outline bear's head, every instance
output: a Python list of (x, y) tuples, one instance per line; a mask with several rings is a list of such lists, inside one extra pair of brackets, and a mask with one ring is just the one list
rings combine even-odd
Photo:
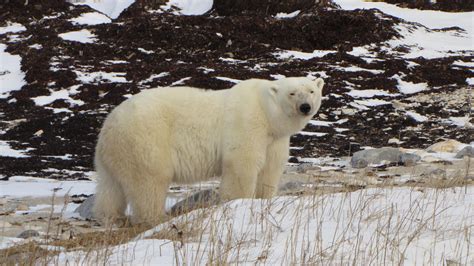
[(296, 117), (300, 116), (305, 117), (309, 117), (309, 119), (316, 114), (320, 107), (324, 82), (320, 77), (314, 80), (306, 77), (290, 77), (274, 81), (272, 83), (271, 91), (275, 99), (284, 112), (290, 117)]
[[(273, 81), (271, 81), (270, 90), (270, 97), (275, 104), (271, 104), (276, 108), (270, 108), (271, 114), (270, 115), (274, 123), (279, 123), (285, 125), (279, 131), (286, 134), (288, 133), (293, 134), (302, 129), (310, 119), (314, 116), (321, 106), (322, 92), (324, 84), (324, 80), (320, 78), (314, 79), (306, 77), (289, 77)], [(286, 119), (286, 123), (282, 121)]]

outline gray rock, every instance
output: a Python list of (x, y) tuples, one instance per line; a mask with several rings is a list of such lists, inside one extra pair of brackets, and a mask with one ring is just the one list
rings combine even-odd
[(170, 208), (170, 213), (173, 215), (181, 214), (196, 209), (200, 208), (207, 207), (218, 204), (220, 201), (220, 195), (216, 190), (212, 189), (200, 191), (183, 200), (180, 201)]
[(421, 159), (421, 157), (417, 155), (409, 153), (405, 153), (396, 148), (388, 147), (366, 150), (359, 151), (354, 153), (351, 159), (351, 166), (354, 168), (362, 168), (366, 167), (370, 164), (378, 164), (384, 161), (391, 163), (411, 164), (415, 163)]
[(36, 237), (40, 235), (38, 231), (34, 230), (27, 230), (25, 231), (24, 231), (17, 236), (17, 238), (21, 238), (26, 239), (33, 237)]
[(421, 157), (418, 155), (410, 153), (402, 153), (399, 158), (399, 162), (403, 163), (405, 165), (413, 165), (417, 162), (421, 160)]
[(474, 148), (471, 146), (466, 146), (455, 155), (455, 158), (461, 159), (465, 157), (464, 156), (470, 157), (474, 157)]
[(95, 195), (92, 195), (83, 202), (80, 205), (80, 206), (75, 209), (74, 212), (79, 214), (82, 218), (89, 219), (89, 220), (94, 218), (93, 216), (92, 209), (95, 198)]
[(282, 192), (288, 192), (302, 190), (303, 188), (303, 184), (305, 183), (298, 181), (290, 181), (280, 186), (279, 189)]

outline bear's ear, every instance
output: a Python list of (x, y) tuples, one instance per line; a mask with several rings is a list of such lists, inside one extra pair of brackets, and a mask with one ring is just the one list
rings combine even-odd
[(322, 90), (323, 87), (325, 83), (323, 79), (322, 78), (318, 78), (313, 82), (315, 82), (318, 88)]

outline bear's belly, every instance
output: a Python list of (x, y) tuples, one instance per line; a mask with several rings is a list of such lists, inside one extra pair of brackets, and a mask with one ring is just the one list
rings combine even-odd
[(174, 170), (173, 182), (180, 183), (190, 183), (209, 179), (220, 176), (222, 172), (220, 151), (217, 146), (212, 144), (202, 145), (198, 142), (190, 143), (186, 146), (182, 145), (177, 145), (172, 151), (172, 159)]

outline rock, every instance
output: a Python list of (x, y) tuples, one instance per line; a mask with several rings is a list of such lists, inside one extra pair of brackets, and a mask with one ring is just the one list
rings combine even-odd
[(89, 220), (94, 218), (93, 216), (92, 209), (95, 198), (95, 195), (91, 195), (93, 196), (88, 197), (85, 201), (81, 203), (81, 205), (74, 210), (75, 213), (79, 213), (79, 214), (82, 218), (89, 219)]
[(470, 157), (474, 157), (474, 148), (471, 146), (466, 146), (455, 155), (455, 158), (461, 159), (465, 157), (464, 156)]
[(303, 189), (303, 184), (305, 183), (298, 181), (290, 181), (284, 184), (279, 187), (279, 191), (283, 192), (287, 192), (298, 191)]
[(432, 145), (426, 149), (429, 152), (447, 152), (452, 153), (456, 152), (460, 150), (463, 144), (461, 142), (454, 140), (448, 140), (440, 142), (439, 142)]
[(38, 231), (34, 230), (27, 230), (25, 231), (24, 231), (17, 236), (17, 238), (21, 238), (26, 239), (33, 237), (38, 237), (40, 235)]
[(396, 148), (386, 147), (382, 148), (358, 151), (354, 153), (351, 159), (351, 166), (354, 168), (362, 168), (367, 166), (370, 164), (391, 163), (410, 164), (410, 165), (415, 163), (421, 159), (421, 157), (415, 154), (403, 152)]
[(208, 189), (206, 190), (200, 191), (183, 200), (180, 201), (170, 208), (170, 213), (174, 215), (180, 214), (196, 209), (210, 206), (218, 204), (220, 201), (220, 196), (218, 192), (213, 189)]
[(399, 158), (399, 162), (403, 163), (404, 165), (409, 166), (416, 164), (416, 162), (420, 161), (421, 159), (422, 158), (418, 155), (411, 153), (402, 153)]

